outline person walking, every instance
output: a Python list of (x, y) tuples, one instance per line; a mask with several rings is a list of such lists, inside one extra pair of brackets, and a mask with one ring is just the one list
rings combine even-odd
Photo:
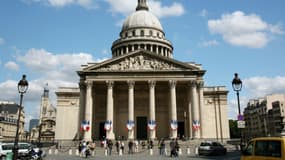
[(125, 142), (121, 141), (121, 145), (119, 146), (121, 146), (122, 154), (124, 154), (124, 143)]
[(131, 139), (128, 144), (129, 150), (129, 154), (133, 154), (133, 141)]
[(159, 145), (160, 153), (160, 155), (163, 155), (164, 157), (165, 153), (165, 144), (164, 139), (162, 139)]
[(171, 149), (170, 153), (170, 157), (174, 156), (175, 158), (177, 153), (177, 151), (176, 153), (175, 142), (173, 138), (170, 143), (170, 151)]
[(108, 139), (107, 141), (108, 155), (111, 155), (112, 151), (113, 144), (112, 140)]
[(119, 154), (120, 146), (120, 141), (118, 139), (115, 144), (118, 155)]
[(80, 141), (78, 146), (78, 150), (79, 156), (81, 156), (82, 146), (82, 142)]

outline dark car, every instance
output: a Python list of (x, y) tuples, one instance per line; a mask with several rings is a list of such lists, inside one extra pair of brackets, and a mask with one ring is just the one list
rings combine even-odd
[(227, 153), (227, 149), (221, 144), (218, 142), (213, 142), (207, 141), (209, 142), (202, 142), (199, 147), (198, 150), (199, 155), (225, 155)]

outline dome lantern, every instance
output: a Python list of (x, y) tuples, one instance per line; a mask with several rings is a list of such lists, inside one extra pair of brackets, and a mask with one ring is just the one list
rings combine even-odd
[(136, 11), (143, 10), (147, 10), (148, 12), (148, 7), (146, 3), (146, 0), (138, 0), (138, 4), (136, 8)]

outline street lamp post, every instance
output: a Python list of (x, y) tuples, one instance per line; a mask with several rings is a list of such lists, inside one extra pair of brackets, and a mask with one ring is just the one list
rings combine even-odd
[(20, 120), (22, 109), (22, 103), (24, 92), (25, 94), (28, 88), (28, 81), (26, 79), (26, 75), (23, 75), (21, 80), (18, 83), (18, 91), (20, 94), (20, 103), (19, 108), (18, 112), (19, 111), (18, 115), (17, 124), (16, 134), (14, 143), (13, 152), (13, 160), (17, 160), (18, 156), (18, 148), (19, 134), (19, 130)]
[[(238, 108), (238, 122), (240, 119), (241, 116), (242, 118), (241, 113), (240, 105), (239, 92), (241, 91), (242, 87), (242, 82), (240, 78), (238, 77), (238, 73), (235, 73), (234, 75), (234, 79), (232, 81), (232, 85), (233, 89), (236, 93), (237, 94)], [(240, 148), (242, 151), (242, 133), (240, 128), (240, 135), (241, 133), (240, 142)]]

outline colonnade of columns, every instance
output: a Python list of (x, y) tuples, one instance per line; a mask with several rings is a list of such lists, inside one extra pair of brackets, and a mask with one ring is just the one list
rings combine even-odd
[(113, 55), (113, 57), (121, 56), (122, 55), (127, 54), (134, 51), (139, 49), (143, 49), (148, 51), (156, 53), (156, 54), (171, 58), (172, 58), (172, 49), (169, 47), (159, 45), (151, 44), (141, 44), (137, 43), (139, 44), (132, 44), (125, 46), (121, 46), (113, 49), (112, 53)]
[[(203, 138), (203, 133), (200, 128), (200, 124), (203, 128), (203, 124), (204, 124), (201, 112), (203, 112), (203, 103), (204, 99), (203, 92), (203, 82), (196, 83), (198, 82), (194, 80), (189, 82), (189, 86), (188, 107), (188, 111), (189, 119), (188, 117), (189, 125), (189, 137), (195, 139)], [(177, 128), (174, 127), (177, 126), (177, 111), (176, 92), (176, 88), (177, 80), (169, 80), (170, 100), (169, 116), (170, 118), (170, 138), (177, 138)], [(82, 120), (90, 121), (90, 130), (84, 132), (83, 136), (84, 140), (92, 140), (92, 115), (94, 115), (92, 108), (93, 108), (93, 104), (92, 91), (93, 81), (88, 81), (88, 80), (84, 83), (86, 84), (85, 103), (85, 112)], [(113, 130), (114, 106), (113, 91), (114, 81), (106, 81), (107, 89), (107, 103), (106, 122), (109, 122), (110, 128), (106, 132), (106, 139), (115, 139), (115, 135)], [(155, 126), (156, 121), (155, 108), (155, 91), (156, 81), (148, 80), (149, 90), (149, 119), (148, 123), (152, 122)], [(128, 122), (134, 123), (134, 93), (135, 81), (127, 81), (128, 87)], [(149, 129), (149, 139), (156, 139), (156, 131), (154, 126), (154, 129)], [(128, 139), (133, 140), (134, 138), (134, 128), (128, 131)]]

